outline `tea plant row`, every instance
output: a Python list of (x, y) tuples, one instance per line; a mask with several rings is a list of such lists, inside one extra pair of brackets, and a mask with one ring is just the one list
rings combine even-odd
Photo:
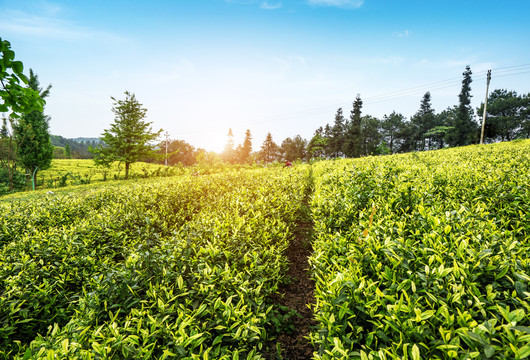
[(294, 169), (269, 169), (214, 175), (161, 179), (144, 184), (94, 189), (81, 195), (46, 195), (39, 199), (0, 204), (0, 358), (31, 359), (71, 358), (88, 359), (154, 359), (175, 358), (198, 359), (260, 359), (267, 340), (274, 336), (267, 331), (276, 311), (267, 298), (276, 292), (288, 265), (283, 253), (288, 245), (294, 223), (309, 187), (309, 167), (301, 166)]
[(311, 263), (316, 283), (316, 316), (320, 328), (312, 334), (312, 340), (319, 349), (315, 359), (521, 359), (530, 357), (530, 141), (480, 147), (472, 147), (394, 156), (322, 162), (313, 166), (315, 185), (312, 206), (316, 235)]

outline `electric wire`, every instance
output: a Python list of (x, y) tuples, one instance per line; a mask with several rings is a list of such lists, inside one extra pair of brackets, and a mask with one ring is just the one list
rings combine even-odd
[[(422, 95), (429, 91), (432, 95), (435, 91), (453, 87), (461, 86), (462, 77), (456, 77), (448, 79), (429, 83), (405, 89), (392, 91), (387, 93), (366, 97), (362, 99), (364, 105), (368, 105), (411, 96)], [(267, 123), (273, 123), (282, 121), (286, 122), (302, 118), (312, 117), (318, 115), (324, 114), (344, 107), (344, 104), (352, 101), (345, 100), (340, 103), (337, 101), (336, 103), (277, 115), (273, 115), (255, 119), (252, 123), (254, 125), (261, 125)], [(530, 73), (530, 63), (505, 67), (491, 68), (493, 78), (505, 77)], [(191, 134), (216, 132), (223, 129), (218, 128), (212, 128), (208, 129), (200, 129), (182, 132), (181, 134)], [(486, 79), (487, 74), (487, 70), (472, 73), (473, 82)]]

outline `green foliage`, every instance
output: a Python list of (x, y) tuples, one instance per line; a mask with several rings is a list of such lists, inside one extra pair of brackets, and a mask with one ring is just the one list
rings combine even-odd
[(258, 354), (272, 335), (268, 333), (275, 321), (283, 321), (290, 315), (266, 301), (276, 291), (288, 265), (283, 253), (292, 235), (291, 230), (309, 186), (309, 167), (301, 166), (289, 170), (279, 168), (231, 172), (209, 176), (191, 176), (153, 181), (63, 195), (49, 194), (26, 201), (0, 204), (0, 358), (19, 359), (75, 358), (152, 359), (264, 359)]
[(28, 84), (28, 79), (23, 73), (23, 62), (15, 60), (15, 53), (11, 48), (11, 44), (6, 40), (0, 39), (0, 101), (0, 112), (8, 112), (8, 116), (12, 118), (18, 118), (22, 114), (28, 113), (34, 110), (41, 111), (45, 102), (34, 89), (22, 86), (21, 83)]
[(313, 166), (315, 185), (312, 206), (316, 236), (311, 263), (316, 285), (316, 317), (320, 324), (318, 330), (312, 334), (312, 341), (320, 347), (315, 359), (453, 359), (524, 359), (530, 352), (530, 258), (530, 226), (529, 141), (486, 146), (477, 146), (433, 152), (318, 163)]

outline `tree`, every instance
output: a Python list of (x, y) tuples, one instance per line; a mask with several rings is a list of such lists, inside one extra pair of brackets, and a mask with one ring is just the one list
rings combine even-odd
[(243, 164), (249, 163), (250, 159), (250, 155), (252, 151), (252, 137), (251, 133), (249, 129), (247, 129), (245, 133), (245, 137), (242, 145), (239, 145), (236, 152), (236, 155), (238, 163)]
[[(524, 99), (518, 95), (515, 91), (508, 91), (504, 89), (496, 89), (489, 95), (488, 100), (485, 137), (489, 138), (493, 141), (497, 140), (508, 141), (515, 139), (521, 131), (523, 127), (525, 108)], [(483, 114), (484, 105), (483, 102), (477, 110), (478, 114)]]
[(434, 110), (431, 105), (431, 96), (430, 92), (426, 92), (423, 97), (420, 104), (420, 108), (415, 115), (411, 117), (411, 122), (413, 125), (415, 131), (414, 133), (415, 149), (422, 151), (426, 149), (426, 147), (430, 149), (431, 147), (431, 138), (426, 144), (426, 133), (434, 127), (435, 119), (435, 114)]
[(379, 119), (369, 115), (367, 115), (362, 117), (361, 126), (361, 132), (363, 136), (362, 152), (365, 156), (369, 155), (373, 155), (377, 153), (377, 149), (382, 140), (382, 136), (380, 131), (380, 127), (381, 123)]
[(521, 97), (521, 100), (523, 108), (521, 114), (521, 125), (520, 136), (523, 137), (530, 138), (530, 93)]
[(28, 79), (23, 73), (23, 63), (20, 61), (14, 61), (15, 53), (11, 49), (9, 41), (0, 39), (0, 112), (9, 112), (8, 117), (13, 118), (17, 118), (26, 113), (33, 111), (42, 111), (45, 101), (40, 97), (38, 92), (31, 87), (23, 87), (20, 83), (28, 84)]
[[(398, 144), (397, 148), (395, 152), (403, 153), (406, 152), (410, 152), (414, 150), (414, 142), (413, 137), (415, 131), (415, 127), (413, 125), (410, 121), (404, 121), (400, 123), (399, 128), (395, 135), (396, 140)], [(395, 148), (395, 143), (394, 146)]]
[(272, 136), (270, 132), (268, 132), (264, 141), (261, 147), (259, 158), (265, 162), (266, 163), (272, 162), (272, 161), (276, 160), (278, 151), (278, 147), (276, 143), (273, 141)]
[(152, 147), (151, 143), (159, 137), (162, 129), (155, 132), (152, 131), (151, 122), (144, 121), (147, 110), (137, 100), (134, 93), (130, 93), (126, 91), (124, 100), (117, 100), (113, 97), (110, 98), (115, 102), (112, 110), (115, 115), (114, 123), (112, 124), (110, 129), (104, 131), (101, 137), (102, 144), (95, 147), (92, 146), (88, 149), (95, 155), (94, 160), (97, 165), (108, 166), (116, 161), (125, 163), (125, 179), (128, 179), (129, 170), (132, 163), (137, 162), (141, 158), (152, 154)]
[(314, 135), (307, 145), (307, 151), (310, 158), (324, 158), (325, 154), (325, 150), (328, 145), (328, 139), (324, 138), (322, 126), (315, 131)]
[(222, 156), (223, 160), (230, 163), (234, 163), (235, 161), (235, 151), (234, 146), (233, 133), (231, 128), (229, 128), (229, 131), (227, 135), (228, 139), (223, 152)]
[(301, 135), (297, 135), (293, 138), (287, 138), (283, 140), (280, 148), (284, 159), (292, 162), (296, 160), (302, 160), (306, 158), (306, 153), (307, 141), (300, 136)]
[(388, 144), (390, 153), (396, 152), (396, 146), (395, 148), (396, 143), (397, 135), (399, 131), (402, 127), (405, 120), (404, 116), (393, 111), (390, 115), (384, 115), (383, 119), (381, 123), (382, 134), (384, 139)]
[(333, 157), (340, 157), (344, 155), (343, 151), (344, 147), (345, 133), (345, 119), (343, 115), (343, 111), (340, 107), (335, 115), (334, 124), (331, 129), (331, 136), (329, 140), (328, 147)]
[[(51, 143), (49, 132), (49, 116), (46, 116), (43, 111), (35, 110), (22, 114), (15, 126), (15, 133), (17, 138), (18, 148), (18, 161), (32, 179), (33, 188), (35, 188), (37, 173), (42, 170), (48, 169), (51, 165), (54, 148)], [(45, 99), (50, 94), (51, 84), (44, 90), (40, 89), (40, 84), (37, 76), (30, 68), (30, 76), (28, 80), (28, 87), (39, 94), (41, 99)]]
[(476, 141), (478, 127), (473, 118), (473, 111), (470, 104), (472, 95), (470, 94), (471, 90), (470, 84), (472, 82), (470, 66), (466, 66), (466, 70), (463, 74), (462, 87), (459, 97), (459, 103), (457, 107), (456, 114), (454, 121), (451, 125), (454, 128), (448, 133), (447, 140), (450, 146), (461, 146), (468, 145)]
[(65, 158), (67, 159), (71, 159), (71, 148), (69, 143), (68, 142), (65, 146)]
[[(190, 166), (196, 164), (196, 157), (195, 148), (190, 144), (183, 140), (173, 140), (168, 143), (168, 165), (172, 166), (180, 163), (185, 166)], [(160, 154), (165, 153), (165, 140), (160, 147)]]
[(347, 126), (346, 134), (345, 147), (344, 152), (347, 157), (360, 157), (362, 153), (363, 141), (362, 134), (361, 121), (361, 115), (362, 101), (358, 93), (353, 104), (353, 108), (350, 114), (350, 120)]

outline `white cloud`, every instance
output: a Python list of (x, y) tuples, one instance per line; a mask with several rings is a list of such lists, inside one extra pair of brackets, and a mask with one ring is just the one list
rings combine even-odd
[(282, 3), (280, 2), (279, 2), (275, 4), (270, 4), (266, 1), (264, 1), (260, 6), (260, 8), (270, 10), (278, 9), (282, 7)]
[(410, 33), (408, 30), (405, 30), (401, 32), (394, 32), (393, 35), (394, 37), (405, 38), (403, 37), (408, 37)]
[(308, 5), (319, 6), (325, 6), (336, 7), (346, 9), (355, 9), (359, 8), (363, 5), (364, 1), (365, 0), (307, 0)]

